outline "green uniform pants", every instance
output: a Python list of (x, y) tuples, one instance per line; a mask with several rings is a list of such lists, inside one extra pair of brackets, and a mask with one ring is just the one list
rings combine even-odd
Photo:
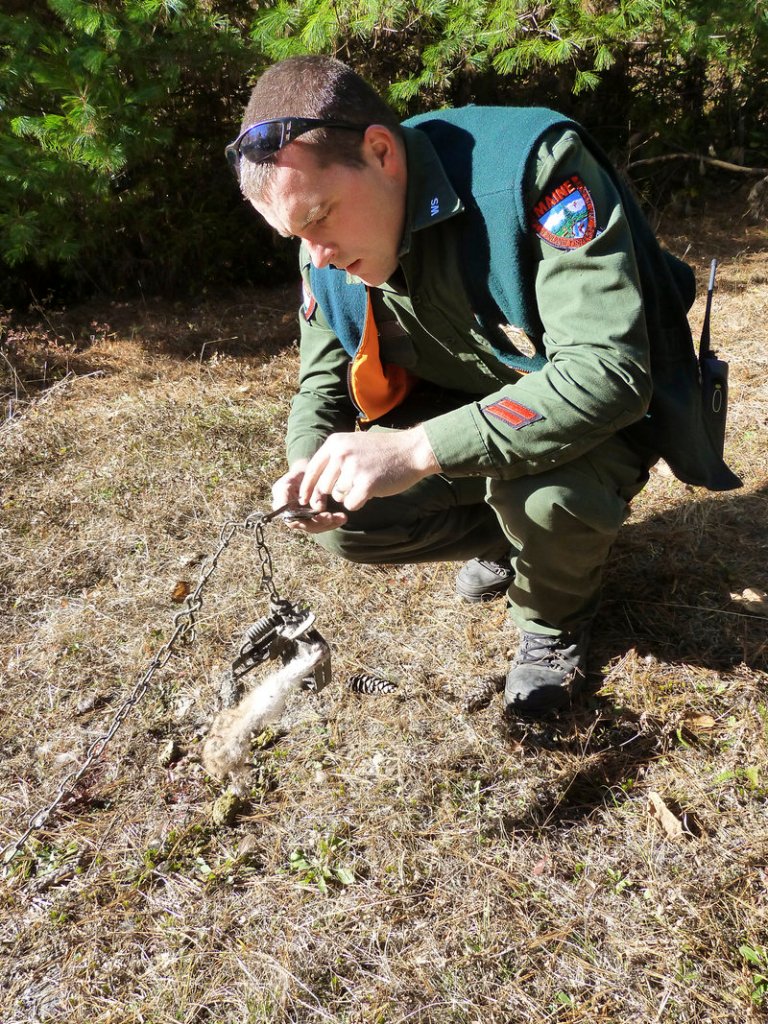
[(603, 568), (620, 527), (628, 513), (629, 502), (647, 482), (649, 463), (617, 435), (585, 455), (550, 471), (511, 480), (476, 477), (450, 479), (440, 475), (429, 477), (395, 497), (370, 500), (360, 511), (351, 514), (345, 527), (315, 537), (323, 548), (358, 563), (406, 563), (474, 558), (497, 559), (512, 550), (513, 581), (508, 592), (511, 618), (521, 630), (555, 635), (573, 631), (593, 617), (598, 603)]

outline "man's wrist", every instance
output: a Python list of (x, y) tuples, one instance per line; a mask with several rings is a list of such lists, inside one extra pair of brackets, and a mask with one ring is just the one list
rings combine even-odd
[(419, 425), (409, 429), (413, 446), (412, 450), (414, 467), (425, 476), (441, 473), (441, 467), (435, 455), (423, 425)]

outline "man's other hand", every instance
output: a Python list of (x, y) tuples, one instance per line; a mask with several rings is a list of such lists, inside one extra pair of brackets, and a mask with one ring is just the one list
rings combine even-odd
[(299, 501), (323, 512), (328, 494), (351, 511), (359, 510), (370, 498), (399, 494), (425, 477), (441, 471), (424, 429), (418, 426), (407, 430), (339, 433), (330, 435), (319, 450), (302, 468), (298, 492)]

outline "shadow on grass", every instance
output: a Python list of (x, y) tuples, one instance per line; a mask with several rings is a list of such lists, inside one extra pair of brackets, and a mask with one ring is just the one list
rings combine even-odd
[[(284, 287), (232, 292), (198, 304), (162, 299), (111, 301), (105, 298), (63, 310), (50, 309), (39, 306), (22, 313), (0, 311), (0, 396), (22, 400), (41, 394), (69, 374), (79, 377), (99, 373), (113, 374), (121, 369), (131, 348), (138, 348), (151, 357), (146, 370), (152, 374), (151, 355), (182, 362), (204, 364), (217, 357), (238, 358), (260, 364), (271, 358), (298, 336), (296, 287)], [(119, 342), (123, 347), (114, 347), (112, 342)]]
[[(505, 739), (512, 745), (523, 748), (530, 755), (555, 755), (560, 766), (554, 774), (547, 772), (545, 780), (534, 791), (524, 811), (518, 816), (505, 816), (502, 825), (507, 832), (524, 829), (574, 826), (612, 803), (618, 805), (630, 797), (637, 781), (650, 763), (682, 741), (684, 731), (668, 722), (587, 697), (581, 699), (571, 712), (565, 713), (557, 720), (532, 722), (516, 719), (505, 720), (502, 728)], [(688, 733), (684, 741), (696, 743), (695, 738)]]
[(261, 362), (274, 355), (299, 335), (298, 315), (299, 293), (298, 286), (282, 286), (271, 289), (257, 289), (233, 292), (213, 300), (207, 299), (199, 305), (158, 302), (145, 308), (137, 335), (144, 349), (178, 359), (205, 362), (217, 355), (241, 358), (253, 358)]
[(768, 668), (768, 622), (765, 617), (748, 613), (729, 597), (748, 588), (768, 590), (768, 483), (757, 490), (701, 499), (623, 527), (607, 569), (593, 645), (593, 659), (604, 663), (634, 647), (640, 655), (650, 655), (665, 662), (683, 663), (713, 670), (728, 670), (740, 664), (759, 671)]
[[(530, 755), (554, 755), (562, 767), (535, 794), (522, 815), (503, 819), (505, 831), (572, 827), (614, 804), (630, 799), (647, 766), (676, 747), (707, 742), (688, 730), (678, 700), (675, 711), (665, 714), (665, 697), (660, 693), (657, 713), (642, 713), (617, 705), (597, 691), (607, 682), (600, 669), (630, 653), (651, 659), (654, 671), (706, 670), (716, 673), (741, 668), (755, 673), (768, 668), (768, 623), (765, 617), (746, 613), (730, 600), (730, 592), (741, 593), (746, 587), (768, 590), (768, 485), (756, 491), (702, 499), (625, 526), (608, 569), (590, 657), (591, 672), (584, 690), (570, 710), (550, 720), (509, 719), (501, 727), (505, 741)], [(701, 834), (702, 826), (689, 815), (685, 826), (691, 835)]]

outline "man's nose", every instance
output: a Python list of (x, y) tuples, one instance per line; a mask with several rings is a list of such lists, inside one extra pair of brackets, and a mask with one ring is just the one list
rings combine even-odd
[(313, 265), (319, 270), (327, 266), (332, 262), (334, 254), (334, 250), (327, 246), (316, 243), (306, 242)]

